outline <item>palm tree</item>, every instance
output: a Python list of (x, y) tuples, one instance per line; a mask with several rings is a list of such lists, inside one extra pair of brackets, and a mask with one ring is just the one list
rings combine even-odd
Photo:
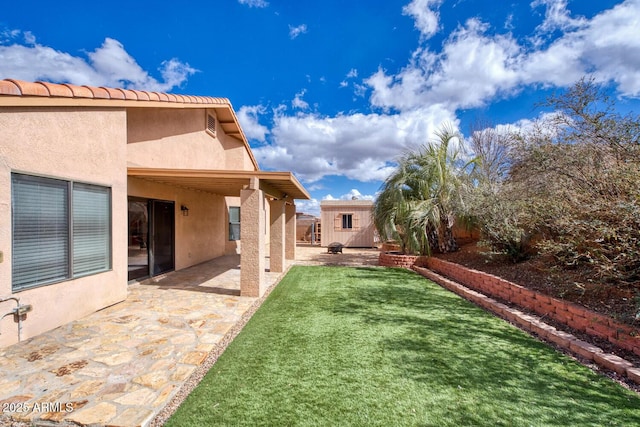
[(444, 125), (436, 133), (436, 139), (414, 151), (407, 153), (399, 159), (397, 169), (384, 183), (374, 206), (374, 220), (382, 239), (393, 239), (399, 241), (403, 253), (413, 253), (428, 254), (433, 250), (441, 252), (450, 252), (459, 249), (453, 234), (453, 227), (463, 207), (463, 199), (468, 183), (468, 166), (475, 161), (464, 163), (461, 158), (461, 151), (458, 142), (462, 141), (461, 135), (449, 125)]

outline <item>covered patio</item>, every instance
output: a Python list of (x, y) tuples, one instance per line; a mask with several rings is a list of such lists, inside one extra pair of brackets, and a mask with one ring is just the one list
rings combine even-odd
[[(309, 194), (291, 172), (277, 172), (226, 170), (199, 170), (128, 167), (127, 177), (150, 181), (159, 184), (188, 189), (226, 197), (239, 197), (241, 201), (240, 230), (240, 292), (242, 296), (260, 297), (264, 293), (266, 286), (264, 274), (266, 252), (270, 257), (270, 272), (284, 272), (286, 262), (294, 260), (296, 255), (296, 214), (295, 199), (310, 199)], [(267, 242), (267, 226), (269, 238)]]

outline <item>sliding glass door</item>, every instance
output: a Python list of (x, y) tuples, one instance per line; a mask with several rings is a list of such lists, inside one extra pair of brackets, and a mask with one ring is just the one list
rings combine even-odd
[(150, 227), (151, 242), (149, 258), (151, 267), (151, 276), (174, 270), (174, 250), (175, 230), (174, 226), (175, 218), (175, 213), (174, 202), (151, 200), (151, 229)]
[(175, 233), (175, 202), (130, 197), (128, 201), (128, 280), (130, 280), (157, 275), (174, 269)]

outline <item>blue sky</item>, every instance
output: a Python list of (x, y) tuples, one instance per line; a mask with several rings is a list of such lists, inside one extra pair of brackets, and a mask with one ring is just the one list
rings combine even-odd
[(105, 2), (70, 1), (58, 2), (25, 0), (4, 5), (0, 21), (0, 77), (117, 87), (230, 98), (262, 170), (292, 170), (310, 191), (313, 201), (299, 202), (299, 210), (317, 213), (320, 200), (330, 198), (373, 197), (401, 153), (427, 142), (442, 123), (454, 124), (468, 137), (472, 123), (481, 120), (493, 126), (525, 127), (545, 112), (533, 106), (553, 91), (568, 87), (587, 73), (608, 86), (622, 110), (638, 111), (640, 104), (640, 0), (613, 1), (543, 0), (522, 1), (450, 0), (335, 0), (313, 1), (255, 0), (113, 1)]

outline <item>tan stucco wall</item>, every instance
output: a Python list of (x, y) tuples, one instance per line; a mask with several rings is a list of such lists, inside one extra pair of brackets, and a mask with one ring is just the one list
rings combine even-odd
[[(179, 169), (247, 170), (254, 170), (248, 151), (242, 142), (225, 134), (219, 124), (215, 137), (206, 130), (207, 109), (192, 109), (186, 110), (170, 109), (129, 109), (127, 119), (128, 145), (128, 161), (130, 166)], [(210, 110), (209, 114), (215, 115), (214, 111)]]
[[(355, 203), (346, 202), (342, 205), (338, 205), (328, 206), (321, 203), (321, 242), (322, 246), (326, 246), (334, 242), (339, 242), (348, 247), (374, 247), (374, 234), (375, 228), (373, 224), (372, 211), (371, 213), (372, 205), (367, 205), (357, 200)], [(354, 214), (354, 220), (358, 217), (358, 229), (346, 230), (335, 227), (336, 222), (336, 217), (342, 214)]]
[[(23, 323), (22, 339), (28, 338), (94, 312), (99, 309), (123, 300), (127, 292), (127, 260), (126, 231), (127, 224), (126, 151), (126, 116), (124, 110), (112, 110), (33, 108), (28, 109), (0, 108), (0, 249), (3, 253), (3, 261), (0, 265), (0, 297), (11, 297), (11, 171), (110, 186), (112, 190), (112, 236), (113, 258), (111, 271), (19, 292), (13, 295), (19, 297), (22, 304), (31, 304), (34, 309)], [(17, 342), (17, 325), (13, 320), (13, 316), (6, 316), (0, 323), (0, 347)], [(4, 314), (15, 307), (14, 301), (0, 303), (0, 313)]]
[[(175, 269), (178, 270), (227, 254), (228, 231), (227, 220), (228, 222), (227, 206), (224, 197), (200, 191), (191, 190), (169, 185), (164, 185), (141, 179), (129, 177), (129, 196), (170, 201), (175, 202)], [(187, 206), (189, 210), (189, 216), (183, 216), (180, 209), (181, 205)]]

